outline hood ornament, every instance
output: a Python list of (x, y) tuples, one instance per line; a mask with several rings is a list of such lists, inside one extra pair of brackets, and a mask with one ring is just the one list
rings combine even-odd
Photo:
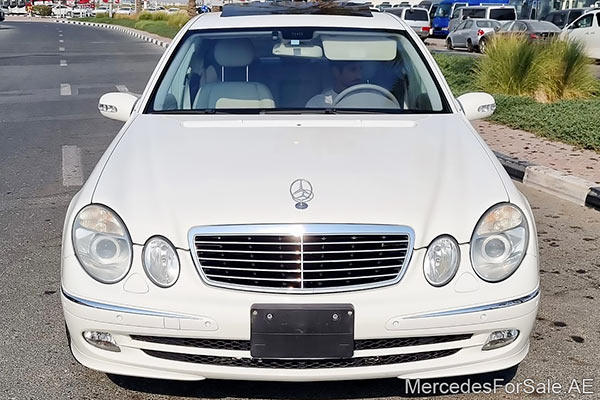
[(302, 179), (295, 179), (290, 186), (290, 192), (292, 199), (296, 202), (295, 207), (298, 209), (305, 209), (309, 206), (307, 203), (313, 199), (314, 195), (313, 189), (311, 184), (308, 180)]

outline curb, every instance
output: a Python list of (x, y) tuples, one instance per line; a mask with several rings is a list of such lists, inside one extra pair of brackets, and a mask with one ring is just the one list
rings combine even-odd
[(600, 187), (595, 183), (576, 176), (565, 173), (548, 167), (536, 165), (532, 163), (510, 157), (498, 152), (494, 152), (496, 156), (511, 178), (527, 185), (580, 205), (592, 208), (600, 211)]
[(63, 20), (55, 19), (55, 22), (59, 23), (81, 25), (97, 27), (115, 30), (126, 33), (135, 37), (154, 44), (164, 48), (166, 48), (169, 46), (169, 42), (162, 41), (139, 33), (137, 31), (117, 25), (98, 23), (87, 22), (79, 21)]

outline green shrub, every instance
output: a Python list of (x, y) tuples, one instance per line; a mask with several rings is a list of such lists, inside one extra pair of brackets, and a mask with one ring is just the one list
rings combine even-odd
[(542, 57), (544, 65), (541, 86), (536, 95), (536, 100), (544, 102), (553, 102), (562, 99), (568, 99), (587, 98), (598, 93), (599, 89), (598, 82), (591, 73), (588, 67), (590, 61), (587, 57), (585, 50), (585, 44), (579, 41), (568, 40), (570, 41), (557, 40), (550, 43), (544, 50)]
[(170, 15), (166, 12), (155, 12), (153, 13), (152, 14), (152, 18), (150, 18), (154, 21), (168, 21)]
[(138, 20), (152, 20), (152, 13), (147, 11), (144, 11), (138, 14)]
[(95, 18), (99, 19), (100, 18), (107, 18), (109, 17), (108, 13), (97, 13), (95, 17)]
[(189, 20), (190, 18), (187, 14), (180, 12), (182, 13), (178, 13), (170, 15), (168, 19), (168, 24), (176, 27), (179, 28), (183, 27)]
[(51, 16), (52, 12), (52, 7), (44, 5), (34, 5), (32, 9), (33, 13), (37, 15), (44, 16)]
[(477, 64), (476, 85), (483, 90), (491, 93), (511, 95), (524, 95), (533, 96), (539, 88), (544, 65), (541, 55), (543, 50), (541, 45), (529, 42), (526, 38), (520, 35), (509, 35), (505, 36), (495, 35), (488, 44), (485, 56), (480, 58)]

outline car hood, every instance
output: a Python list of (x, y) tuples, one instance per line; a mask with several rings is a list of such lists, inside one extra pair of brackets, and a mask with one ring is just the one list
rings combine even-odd
[[(462, 116), (451, 114), (406, 118), (359, 120), (345, 116), (302, 117), (292, 120), (283, 116), (274, 116), (233, 120), (228, 116), (197, 117), (164, 115), (140, 115), (132, 123), (110, 156), (98, 181), (92, 201), (109, 206), (118, 213), (127, 226), (134, 243), (142, 244), (152, 235), (164, 235), (180, 248), (188, 249), (187, 235), (191, 227), (206, 225), (283, 223), (339, 223), (392, 224), (410, 226), (415, 232), (415, 248), (424, 247), (439, 234), (451, 234), (460, 242), (468, 242), (479, 217), (493, 204), (508, 200), (508, 196), (488, 150)], [(290, 193), (290, 184), (301, 177), (312, 184), (314, 196), (306, 209), (297, 209)]]

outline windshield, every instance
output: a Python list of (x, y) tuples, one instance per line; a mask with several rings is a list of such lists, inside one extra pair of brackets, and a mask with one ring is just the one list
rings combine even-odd
[(516, 20), (516, 14), (515, 10), (511, 8), (506, 8), (508, 9), (494, 9), (490, 10), (490, 14), (489, 18), (494, 19), (500, 21)]
[(149, 104), (148, 112), (183, 113), (188, 112), (203, 113), (226, 112), (244, 113), (289, 112), (308, 113), (353, 111), (357, 112), (414, 113), (448, 112), (448, 107), (432, 74), (413, 43), (405, 32), (392, 33), (383, 31), (321, 28), (267, 28), (258, 30), (222, 30), (207, 32), (193, 32), (183, 39), (161, 79)]
[(428, 21), (428, 14), (426, 10), (407, 9), (404, 18), (405, 20), (422, 21)]
[(452, 9), (452, 4), (440, 4), (437, 9), (435, 13), (436, 18), (437, 17), (449, 17)]

